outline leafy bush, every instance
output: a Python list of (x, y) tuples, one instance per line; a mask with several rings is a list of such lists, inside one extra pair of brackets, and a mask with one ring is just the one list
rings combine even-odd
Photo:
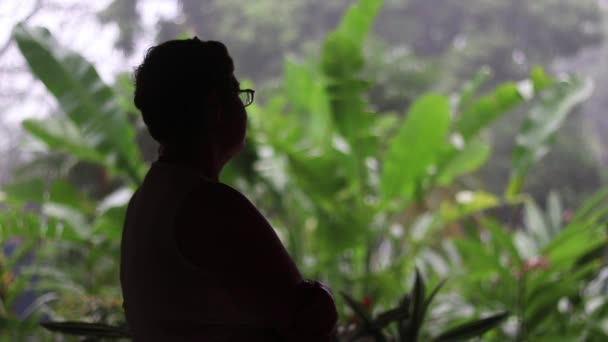
[[(440, 342), (465, 340), (482, 335), (502, 322), (509, 314), (505, 312), (493, 315), (476, 321), (468, 322), (452, 328), (439, 334), (433, 338), (424, 334), (422, 327), (431, 303), (445, 283), (441, 281), (426, 298), (426, 285), (417, 269), (414, 284), (411, 291), (403, 297), (397, 307), (388, 311), (379, 314), (376, 319), (371, 320), (366, 309), (346, 294), (343, 295), (347, 303), (357, 315), (359, 326), (351, 332), (347, 340), (355, 340), (360, 337), (371, 336), (377, 341), (388, 341), (383, 331), (389, 324), (395, 323), (398, 337), (393, 340), (404, 342), (414, 342), (419, 340)], [(423, 340), (419, 336), (424, 336)]]
[[(572, 340), (583, 337), (585, 341), (600, 341), (606, 338), (606, 332), (601, 317), (608, 307), (605, 296), (590, 287), (608, 286), (606, 276), (599, 276), (607, 270), (605, 266), (608, 237), (606, 232), (608, 191), (602, 190), (587, 201), (578, 211), (563, 219), (558, 199), (552, 194), (547, 215), (543, 214), (532, 201), (525, 201), (524, 227), (513, 230), (489, 217), (481, 215), (471, 219), (462, 235), (445, 241), (442, 248), (428, 250), (427, 257), (421, 258), (429, 271), (442, 277), (449, 273), (452, 283), (457, 283), (455, 296), (460, 298), (460, 305), (479, 313), (500, 309), (508, 309), (514, 316), (509, 326), (497, 340), (535, 341)], [(591, 302), (595, 303), (593, 307), (588, 306)]]

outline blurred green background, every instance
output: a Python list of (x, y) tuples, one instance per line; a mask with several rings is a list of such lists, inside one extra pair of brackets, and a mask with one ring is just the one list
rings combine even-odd
[[(442, 341), (475, 338), (491, 341), (604, 341), (608, 339), (608, 211), (606, 129), (604, 84), (608, 82), (607, 62), (608, 2), (597, 0), (512, 0), (508, 1), (376, 0), (221, 0), (121, 0), (92, 2), (36, 0), (0, 3), (0, 143), (0, 341), (80, 339), (46, 331), (37, 324), (42, 320), (94, 322), (125, 330), (118, 276), (119, 243), (126, 203), (142, 179), (157, 150), (132, 103), (132, 72), (150, 46), (166, 40), (193, 36), (224, 41), (236, 61), (238, 78), (256, 90), (256, 102), (248, 108), (249, 126), (246, 149), (226, 167), (221, 179), (246, 194), (269, 219), (305, 277), (323, 280), (334, 290), (340, 314), (340, 341)], [(110, 333), (88, 328), (89, 341)]]

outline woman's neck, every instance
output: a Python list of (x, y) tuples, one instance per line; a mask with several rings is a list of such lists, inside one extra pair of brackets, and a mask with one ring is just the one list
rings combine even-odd
[(158, 160), (162, 162), (183, 166), (194, 171), (204, 178), (212, 181), (219, 182), (219, 175), (223, 166), (223, 163), (219, 162), (212, 151), (205, 152), (200, 150), (198, 153), (187, 152), (182, 149), (172, 149), (162, 145), (159, 149), (159, 155)]

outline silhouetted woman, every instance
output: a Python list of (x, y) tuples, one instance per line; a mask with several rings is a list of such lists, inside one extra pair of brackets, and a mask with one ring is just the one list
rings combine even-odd
[(195, 39), (169, 41), (151, 48), (135, 73), (135, 102), (152, 137), (160, 143), (160, 157), (151, 167), (143, 183), (130, 201), (123, 231), (120, 274), (127, 322), (136, 341), (329, 341), (334, 333), (337, 317), (333, 299), (328, 289), (316, 282), (303, 281), (301, 275), (270, 225), (255, 207), (238, 191), (218, 181), (221, 168), (243, 147), (246, 129), (246, 107), (253, 99), (253, 90), (241, 90), (234, 74), (233, 62), (223, 43)]

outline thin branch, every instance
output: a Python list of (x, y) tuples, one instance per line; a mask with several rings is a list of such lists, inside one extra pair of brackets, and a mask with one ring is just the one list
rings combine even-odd
[[(32, 9), (22, 20), (21, 18), (21, 22), (26, 22), (30, 20), (39, 10), (43, 8), (42, 0), (36, 0)], [(0, 57), (5, 54), (5, 53), (9, 48), (12, 42), (12, 37), (9, 37), (6, 41), (0, 48)]]

